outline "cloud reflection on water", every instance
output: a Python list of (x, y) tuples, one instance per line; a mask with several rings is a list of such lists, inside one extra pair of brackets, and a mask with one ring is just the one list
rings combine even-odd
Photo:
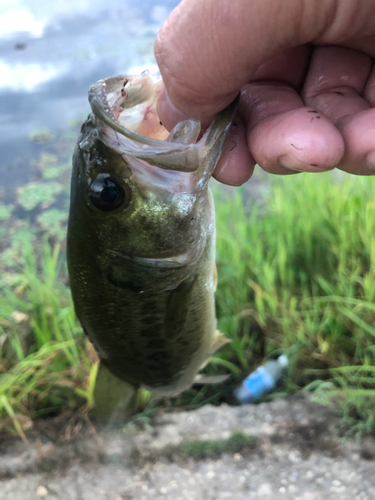
[[(75, 0), (74, 4), (63, 0), (48, 2), (44, 0), (2, 0), (0, 7), (0, 151), (0, 173), (5, 184), (20, 184), (32, 175), (32, 166), (30, 162), (34, 147), (27, 138), (34, 129), (45, 128), (64, 130), (72, 119), (82, 119), (89, 111), (87, 92), (89, 85), (99, 79), (118, 74), (141, 71), (147, 68), (153, 71), (157, 70), (153, 52), (153, 43), (160, 26), (170, 12), (179, 2), (174, 0)], [(20, 164), (21, 168), (12, 168)]]

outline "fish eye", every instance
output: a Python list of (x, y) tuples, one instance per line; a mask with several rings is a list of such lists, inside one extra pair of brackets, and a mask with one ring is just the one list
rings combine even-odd
[(130, 192), (129, 188), (125, 188), (113, 179), (107, 174), (99, 174), (91, 184), (89, 188), (89, 195), (91, 200), (95, 207), (102, 211), (112, 211), (118, 208), (125, 203), (127, 207), (130, 200)]

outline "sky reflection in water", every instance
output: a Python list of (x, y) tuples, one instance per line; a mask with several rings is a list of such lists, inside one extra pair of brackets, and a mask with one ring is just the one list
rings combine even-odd
[(0, 167), (2, 186), (19, 185), (31, 180), (35, 174), (32, 159), (37, 152), (38, 146), (29, 140), (30, 133), (39, 129), (66, 130), (71, 120), (83, 120), (90, 110), (87, 98), (88, 86), (99, 79), (117, 74), (137, 73), (148, 67), (152, 72), (157, 69), (153, 55), (153, 43), (159, 28), (170, 12), (180, 2), (172, 0), (77, 0), (73, 3), (60, 0), (49, 2), (42, 0), (2, 0), (0, 7), (0, 148), (1, 152)]

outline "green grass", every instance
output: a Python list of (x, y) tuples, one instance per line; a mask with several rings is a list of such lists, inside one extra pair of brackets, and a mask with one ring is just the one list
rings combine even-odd
[(0, 331), (1, 347), (0, 370), (0, 416), (7, 417), (2, 424), (7, 428), (11, 422), (20, 434), (19, 416), (38, 416), (82, 409), (91, 407), (93, 402), (93, 382), (97, 365), (90, 362), (90, 352), (87, 348), (87, 343), (77, 322), (69, 290), (65, 283), (67, 278), (64, 255), (61, 251), (59, 243), (52, 246), (45, 238), (40, 245), (32, 244), (32, 233), (26, 230), (19, 240), (22, 245), (21, 255), (17, 256), (19, 262), (18, 273), (5, 273), (1, 282)]
[[(205, 387), (191, 390), (173, 403), (194, 408), (205, 402), (217, 403), (229, 399), (232, 387), (267, 357), (285, 352), (291, 360), (283, 389), (287, 393), (302, 388), (313, 392), (321, 402), (335, 401), (342, 407), (342, 427), (354, 434), (375, 432), (375, 251), (375, 179), (327, 174), (316, 175), (302, 174), (283, 178), (273, 178), (267, 196), (259, 202), (253, 203), (244, 189), (225, 191), (215, 188), (217, 220), (217, 258), (219, 281), (217, 293), (217, 310), (220, 330), (232, 338), (232, 343), (215, 355), (207, 369), (208, 373), (229, 372), (233, 374), (231, 381), (219, 388)], [(36, 219), (37, 225), (30, 228), (7, 212), (7, 228), (0, 258), (1, 277), (0, 318), (0, 416), (20, 433), (22, 418), (68, 411), (86, 411), (91, 407), (97, 364), (73, 312), (67, 280), (63, 234), (66, 216), (52, 208)], [(52, 157), (44, 157), (44, 163), (53, 164)]]
[(372, 402), (375, 388), (375, 204), (375, 183), (373, 178), (325, 174), (317, 176), (305, 174), (292, 177), (273, 179), (267, 202), (257, 208), (245, 208), (240, 191), (236, 191), (231, 201), (217, 202), (218, 238), (217, 244), (219, 280), (217, 303), (220, 330), (230, 333), (234, 341), (223, 356), (247, 373), (252, 365), (271, 353), (286, 352), (291, 362), (286, 386), (288, 390), (305, 387), (327, 397), (335, 397), (341, 403), (346, 420), (354, 431), (374, 432), (375, 406)]

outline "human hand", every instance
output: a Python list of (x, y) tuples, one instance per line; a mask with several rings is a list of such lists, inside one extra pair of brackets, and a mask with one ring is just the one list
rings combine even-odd
[(205, 128), (215, 114), (224, 108), (241, 92), (238, 116), (228, 138), (221, 158), (213, 176), (225, 184), (239, 185), (250, 179), (256, 162), (269, 173), (288, 174), (304, 171), (321, 172), (337, 167), (353, 174), (372, 175), (375, 170), (375, 12), (373, 0), (322, 0), (318, 2), (307, 0), (229, 0), (183, 0), (166, 21), (159, 33), (155, 46), (155, 53), (167, 92), (161, 95), (158, 105), (159, 117), (168, 130), (187, 116), (200, 118)]

